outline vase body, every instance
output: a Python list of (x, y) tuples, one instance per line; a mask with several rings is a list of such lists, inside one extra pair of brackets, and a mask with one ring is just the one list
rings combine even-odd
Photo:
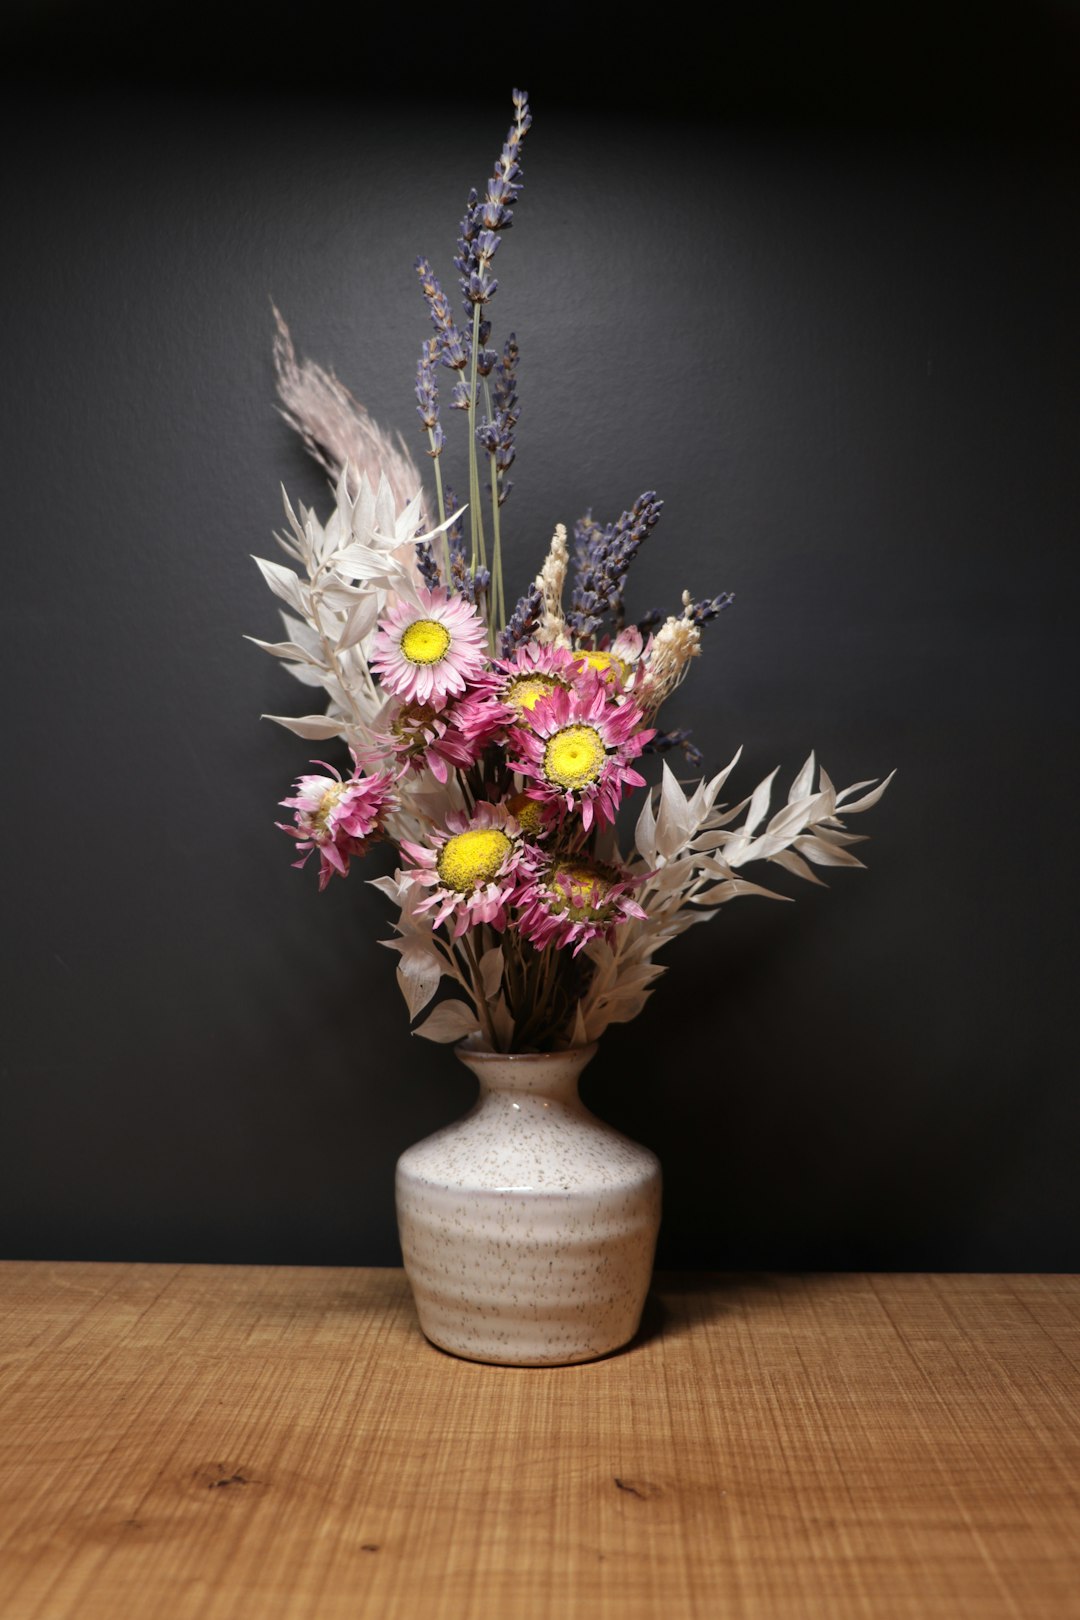
[(655, 1155), (592, 1116), (578, 1097), (578, 1078), (596, 1046), (549, 1054), (494, 1054), (461, 1044), (458, 1054), (480, 1081), (479, 1098), (468, 1114), (407, 1150), (397, 1163), (396, 1200), (403, 1257), (423, 1332), (436, 1346), (468, 1359), (510, 1365), (561, 1365), (595, 1359), (623, 1346), (636, 1334), (649, 1284), (660, 1216), (661, 1169)]

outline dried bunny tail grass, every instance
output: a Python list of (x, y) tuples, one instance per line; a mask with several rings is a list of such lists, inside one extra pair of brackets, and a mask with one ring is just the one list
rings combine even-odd
[(642, 681), (635, 691), (635, 698), (646, 715), (653, 716), (684, 679), (691, 659), (700, 653), (700, 631), (696, 624), (684, 617), (669, 616), (654, 637), (644, 664)]
[(571, 643), (563, 612), (562, 599), (569, 558), (566, 527), (559, 523), (556, 528), (543, 566), (535, 581), (536, 588), (541, 592), (542, 610), (535, 639), (541, 643), (569, 647)]
[(276, 327), (273, 349), (278, 395), (282, 402), (281, 415), (301, 437), (309, 453), (336, 481), (346, 463), (349, 468), (349, 495), (355, 499), (362, 475), (373, 489), (378, 489), (381, 475), (385, 476), (398, 509), (407, 505), (421, 488), (422, 479), (399, 433), (395, 441), (381, 429), (366, 410), (335, 376), (309, 360), (298, 361), (290, 331), (279, 310), (272, 304)]

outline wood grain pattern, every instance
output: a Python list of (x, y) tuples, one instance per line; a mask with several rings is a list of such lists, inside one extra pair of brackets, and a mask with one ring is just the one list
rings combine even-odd
[(0, 1613), (4, 1620), (217, 1620), (244, 1615), (261, 1620), (697, 1620), (839, 1620), (866, 1616), (928, 1620), (1072, 1620), (1080, 1611), (1080, 1279), (1033, 1276), (678, 1276), (659, 1279), (645, 1335), (624, 1355), (567, 1369), (503, 1369), (455, 1361), (421, 1339), (400, 1271), (12, 1263), (0, 1267)]

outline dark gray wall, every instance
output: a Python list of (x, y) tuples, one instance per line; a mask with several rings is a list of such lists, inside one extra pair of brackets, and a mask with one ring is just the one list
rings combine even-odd
[(609, 1033), (586, 1081), (595, 1109), (661, 1153), (668, 1181), (661, 1259), (668, 1265), (1074, 1269), (1080, 1261), (1076, 1178), (1074, 722), (1078, 242), (1070, 58), (1020, 31), (1022, 91), (1008, 100), (1013, 44), (1001, 32), (983, 79), (950, 74), (915, 40), (876, 100), (872, 80), (852, 78), (847, 102), (811, 99), (794, 63), (708, 89), (699, 64), (635, 97), (514, 67), (449, 100), (431, 101), (433, 78), (374, 102), (340, 59), (256, 74), (238, 56), (137, 76), (139, 41), (121, 31), (79, 82), (48, 75), (50, 42), (34, 18), (22, 40), (28, 81), (5, 96), (4, 174), (5, 944), (0, 1251), (17, 1256), (393, 1263), (392, 1172), (399, 1150), (465, 1109), (471, 1082), (447, 1051), (410, 1039), (394, 983), (383, 901), (357, 877), (319, 897), (272, 822), (312, 749), (257, 719), (261, 710), (302, 710), (303, 692), (241, 635), (273, 636), (276, 610), (248, 555), (271, 552), (280, 485), (326, 509), (325, 483), (273, 410), (270, 295), (307, 353), (333, 365), (381, 420), (413, 434), (412, 369), (426, 326), (410, 266), (425, 251), (446, 275), (464, 192), (489, 172), (515, 77), (528, 82), (536, 112), (519, 221), (500, 254), (496, 333), (519, 332), (524, 410), (509, 522), (514, 583), (524, 584), (556, 519), (615, 514), (646, 486), (668, 502), (633, 583), (632, 607), (671, 604), (681, 589), (736, 591), (674, 713), (717, 766), (745, 742), (736, 788), (815, 747), (838, 782), (900, 770), (869, 825), (868, 867), (783, 906), (744, 900), (670, 951), (671, 973), (638, 1023)]

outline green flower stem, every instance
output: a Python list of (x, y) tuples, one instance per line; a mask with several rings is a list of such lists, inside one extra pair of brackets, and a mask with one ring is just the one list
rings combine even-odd
[(490, 459), (493, 502), (493, 534), (492, 599), (497, 612), (500, 633), (506, 630), (506, 614), (501, 551), (501, 539), (499, 493), (499, 477), (496, 465), (496, 455), (492, 453)]
[(472, 996), (477, 1014), (490, 1049), (494, 1051), (500, 1050), (484, 991), (478, 956), (475, 945), (471, 937), (471, 931), (467, 931), (461, 938), (460, 943), (463, 947), (469, 966), (473, 989)]
[[(501, 532), (500, 483), (494, 452), (490, 457), (493, 529), (492, 599), (498, 615), (500, 633), (505, 631), (506, 623), (505, 597), (501, 553)], [(494, 420), (491, 395), (488, 378), (483, 379), (485, 407), (489, 422)]]
[[(429, 428), (429, 439), (432, 449), (436, 485), (439, 520), (440, 524), (444, 524), (446, 519), (445, 501), (441, 474), (440, 457), (434, 453), (434, 433)], [(447, 590), (451, 590), (451, 558), (449, 534), (444, 528), (443, 533), (444, 548), (445, 582)]]

